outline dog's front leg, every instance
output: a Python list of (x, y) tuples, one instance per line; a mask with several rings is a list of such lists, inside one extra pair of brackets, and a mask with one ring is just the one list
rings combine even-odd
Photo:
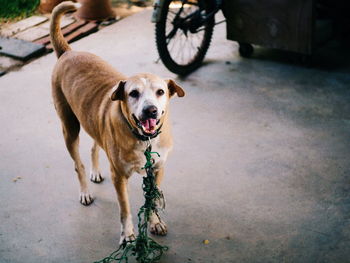
[(120, 244), (130, 241), (135, 240), (134, 230), (130, 208), (127, 185), (128, 181), (127, 176), (122, 172), (112, 168), (112, 180), (116, 190), (118, 198), (120, 210), (121, 227), (121, 231)]
[[(150, 231), (152, 234), (159, 235), (163, 236), (167, 234), (167, 227), (164, 221), (160, 218), (159, 214), (153, 213), (152, 214), (149, 221), (150, 223)], [(155, 177), (156, 183), (159, 189), (159, 187), (164, 175), (164, 168), (162, 167), (155, 171)], [(160, 208), (166, 204), (161, 204), (161, 201), (158, 201), (157, 206), (159, 208)], [(165, 201), (163, 200), (162, 200), (163, 202)]]

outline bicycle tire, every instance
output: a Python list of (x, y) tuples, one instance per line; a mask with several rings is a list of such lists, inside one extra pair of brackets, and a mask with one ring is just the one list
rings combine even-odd
[[(197, 47), (197, 51), (191, 56), (188, 62), (181, 63), (175, 59), (173, 54), (169, 47), (171, 40), (167, 44), (166, 30), (167, 22), (169, 14), (169, 6), (174, 2), (181, 3), (181, 1), (165, 0), (163, 4), (162, 9), (160, 15), (160, 20), (156, 24), (155, 30), (156, 32), (156, 43), (158, 52), (161, 59), (163, 63), (170, 71), (179, 75), (187, 75), (195, 70), (200, 67), (203, 61), (211, 42), (213, 31), (215, 24), (215, 20), (214, 16), (204, 23), (202, 31), (204, 31), (202, 39)], [(209, 5), (206, 1), (202, 0), (198, 0), (197, 3), (201, 3), (205, 9), (206, 13), (211, 11), (213, 7)], [(180, 30), (180, 34), (185, 35), (185, 33)], [(181, 50), (183, 55), (187, 50)], [(197, 32), (192, 34), (194, 35), (200, 33)], [(189, 37), (186, 35), (186, 39)], [(178, 33), (177, 31), (175, 37)]]

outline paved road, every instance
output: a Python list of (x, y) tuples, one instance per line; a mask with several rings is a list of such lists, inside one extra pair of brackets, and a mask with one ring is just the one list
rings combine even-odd
[[(225, 39), (225, 28), (222, 24), (215, 29), (215, 36), (204, 66), (185, 79), (178, 79), (160, 64), (153, 63), (157, 58), (154, 42), (153, 25), (149, 22), (150, 12), (146, 11), (123, 20), (73, 44), (73, 49), (94, 52), (126, 74), (148, 71), (176, 79), (188, 93), (184, 99), (173, 99), (171, 107), (175, 147), (167, 165), (163, 187), (168, 203), (165, 217), (169, 227), (169, 236), (156, 240), (171, 247), (161, 263), (212, 262), (350, 262), (350, 201), (349, 194), (350, 161), (350, 76), (346, 56), (331, 60), (332, 51), (319, 54), (316, 68), (305, 68), (289, 62), (290, 54), (262, 49), (258, 49), (253, 59), (242, 59), (238, 56), (236, 44)], [(78, 183), (71, 160), (64, 146), (59, 122), (53, 107), (50, 92), (50, 74), (56, 59), (53, 54), (43, 57), (15, 72), (11, 72), (0, 79), (0, 157), (0, 262), (36, 263), (47, 262), (90, 262), (103, 258), (116, 248), (120, 229), (116, 196), (108, 175), (108, 162), (102, 157), (102, 170), (106, 178), (102, 185), (90, 185), (97, 201), (90, 207), (82, 207), (78, 201)], [(141, 178), (135, 174), (130, 183), (131, 200), (134, 217), (143, 199), (140, 188)], [(88, 168), (91, 140), (83, 133), (81, 143), (81, 154)], [(211, 242), (206, 245), (202, 243), (206, 238)]]

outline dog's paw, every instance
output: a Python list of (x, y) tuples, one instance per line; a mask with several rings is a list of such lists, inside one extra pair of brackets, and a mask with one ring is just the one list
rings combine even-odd
[(167, 234), (167, 227), (165, 223), (161, 221), (155, 223), (151, 223), (150, 226), (150, 232), (155, 235), (164, 236)]
[(124, 220), (122, 220), (121, 229), (121, 235), (119, 244), (122, 245), (122, 244), (127, 242), (131, 242), (135, 240), (134, 229), (132, 219), (132, 217), (130, 213), (129, 215), (125, 216)]
[(80, 203), (85, 206), (87, 206), (91, 204), (94, 200), (91, 194), (87, 192), (81, 192), (80, 195)]
[(133, 234), (126, 236), (123, 232), (120, 238), (119, 245), (123, 245), (122, 244), (134, 241), (136, 238), (134, 234)]
[(105, 179), (102, 177), (100, 172), (96, 172), (92, 171), (90, 173), (90, 180), (95, 183), (99, 184), (100, 183)]

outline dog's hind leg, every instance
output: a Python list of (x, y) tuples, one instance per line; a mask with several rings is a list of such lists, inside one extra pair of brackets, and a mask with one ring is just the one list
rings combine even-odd
[(95, 140), (92, 148), (91, 151), (91, 159), (92, 165), (90, 173), (90, 180), (95, 183), (101, 183), (104, 179), (101, 175), (99, 167), (99, 150), (100, 148), (96, 142)]
[(56, 106), (57, 113), (61, 119), (63, 132), (66, 146), (75, 164), (75, 169), (77, 173), (80, 184), (80, 203), (84, 205), (90, 205), (93, 201), (93, 197), (89, 194), (88, 188), (85, 169), (80, 157), (79, 152), (79, 140), (80, 124), (78, 120), (68, 105), (62, 105), (62, 104), (58, 107)]

